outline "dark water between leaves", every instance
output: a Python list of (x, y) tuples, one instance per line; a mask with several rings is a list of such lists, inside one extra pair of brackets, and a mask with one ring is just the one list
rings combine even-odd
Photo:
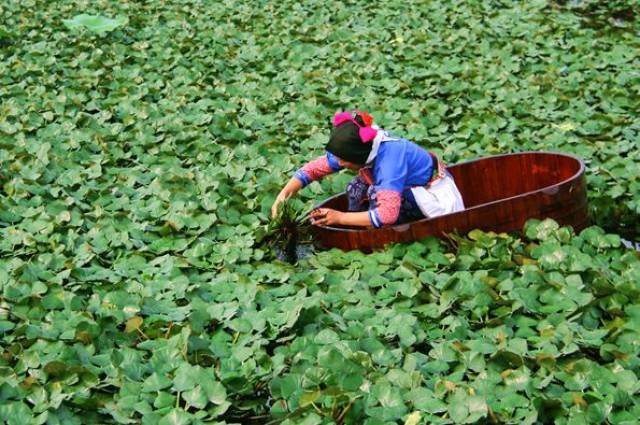
[(284, 250), (278, 246), (274, 247), (274, 251), (278, 259), (282, 261), (285, 261), (291, 264), (295, 264), (299, 260), (315, 252), (315, 249), (312, 244), (299, 244), (295, 246), (295, 251)]
[(634, 249), (639, 252), (640, 252), (640, 241), (630, 241), (622, 238), (621, 240), (622, 242), (627, 248)]

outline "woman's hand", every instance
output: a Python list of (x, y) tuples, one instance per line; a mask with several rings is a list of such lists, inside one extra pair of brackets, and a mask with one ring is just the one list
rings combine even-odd
[(293, 196), (302, 188), (302, 184), (300, 180), (296, 177), (292, 177), (285, 186), (280, 192), (277, 196), (271, 208), (272, 218), (275, 218), (277, 214), (279, 204), (286, 201), (289, 198)]
[(277, 214), (278, 208), (281, 203), (286, 201), (287, 197), (287, 196), (282, 194), (282, 191), (276, 198), (271, 208), (271, 212), (272, 218), (275, 218)]
[(319, 225), (337, 225), (341, 224), (344, 213), (333, 209), (323, 208), (312, 211), (310, 215), (312, 220), (312, 224)]

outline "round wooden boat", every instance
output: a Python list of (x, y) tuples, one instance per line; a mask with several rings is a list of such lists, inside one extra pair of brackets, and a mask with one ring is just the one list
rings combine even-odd
[[(451, 232), (465, 233), (474, 229), (498, 232), (520, 231), (527, 220), (533, 218), (552, 218), (562, 225), (570, 225), (578, 232), (588, 225), (587, 197), (584, 162), (570, 154), (545, 152), (524, 152), (493, 156), (464, 162), (448, 167), (454, 178), (465, 204), (466, 210), (433, 218), (380, 228), (349, 228), (334, 226), (312, 225), (316, 244), (321, 248), (337, 247), (343, 250), (358, 249), (367, 252), (390, 243), (415, 241), (429, 236), (442, 237)], [(342, 211), (347, 209), (346, 193), (341, 193), (319, 204), (316, 208), (330, 208)]]

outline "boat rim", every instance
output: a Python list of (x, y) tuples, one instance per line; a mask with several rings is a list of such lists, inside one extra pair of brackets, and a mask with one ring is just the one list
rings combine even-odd
[[(518, 155), (534, 155), (539, 154), (564, 156), (576, 160), (579, 164), (579, 168), (577, 172), (571, 176), (557, 183), (534, 190), (521, 193), (517, 195), (485, 203), (479, 204), (463, 210), (438, 216), (431, 218), (425, 218), (406, 223), (385, 226), (384, 228), (400, 232), (404, 231), (409, 227), (413, 225), (469, 211), (497, 203), (507, 201), (519, 197), (546, 190), (552, 187), (559, 186), (573, 180), (585, 172), (585, 165), (584, 161), (575, 155), (570, 153), (546, 151), (527, 151), (523, 152), (514, 152), (489, 156), (468, 160), (451, 165), (458, 166), (484, 160), (491, 158), (497, 158)], [(359, 232), (366, 232), (379, 229), (353, 229), (322, 225), (311, 225), (317, 228), (335, 231), (354, 233)], [(344, 191), (326, 199), (322, 202), (315, 205), (314, 209), (334, 199), (344, 195)]]

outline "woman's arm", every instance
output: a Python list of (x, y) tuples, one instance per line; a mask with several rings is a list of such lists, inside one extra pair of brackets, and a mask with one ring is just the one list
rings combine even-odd
[(273, 204), (271, 209), (272, 217), (275, 217), (277, 215), (277, 211), (279, 204), (285, 201), (292, 196), (293, 196), (304, 186), (300, 179), (294, 176), (290, 179), (277, 196)]
[(376, 201), (374, 207), (369, 209), (368, 213), (370, 221), (375, 228), (378, 228), (387, 225), (394, 224), (398, 219), (400, 211), (401, 201), (401, 193), (391, 190), (378, 190), (376, 193)]
[(280, 192), (271, 208), (272, 217), (276, 216), (279, 204), (295, 194), (304, 187), (314, 181), (319, 180), (328, 175), (336, 172), (342, 169), (336, 157), (327, 152), (327, 154), (321, 156), (309, 162), (299, 169)]
[(368, 212), (367, 211), (359, 212), (343, 212), (326, 208), (321, 208), (312, 212), (311, 216), (313, 224), (322, 225), (333, 225), (354, 226), (365, 227), (371, 225)]

